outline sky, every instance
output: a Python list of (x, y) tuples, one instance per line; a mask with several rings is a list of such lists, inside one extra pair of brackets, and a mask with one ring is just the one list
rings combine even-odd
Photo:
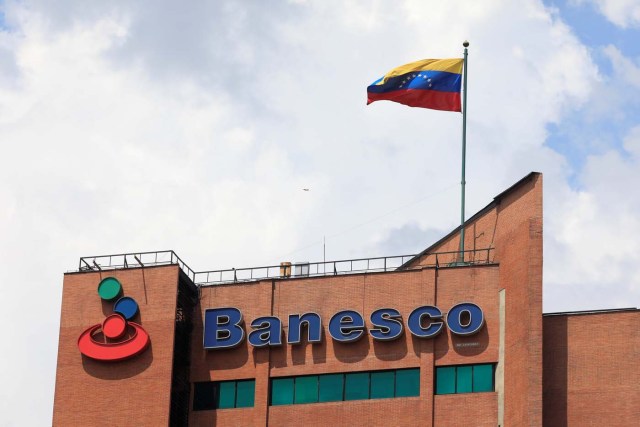
[(640, 4), (639, 0), (403, 1), (193, 1), (186, 3), (162, 1), (0, 0), (0, 297), (3, 304), (0, 376), (0, 426), (51, 424), (63, 272), (77, 268), (79, 256), (172, 249), (195, 270), (271, 265), (284, 261), (321, 261), (325, 240), (327, 260), (417, 253), (459, 225), (461, 115), (380, 102), (366, 106), (366, 86), (395, 66), (425, 58), (462, 57), (462, 41), (469, 39), (467, 159), (467, 217), (484, 207), (496, 195), (533, 170), (544, 173), (544, 312), (640, 306), (640, 104)]

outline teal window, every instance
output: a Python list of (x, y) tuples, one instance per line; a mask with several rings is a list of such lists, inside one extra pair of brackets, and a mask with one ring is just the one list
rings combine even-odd
[(272, 380), (271, 399), (271, 405), (286, 405), (294, 403), (294, 378), (278, 378)]
[(472, 392), (472, 373), (473, 369), (472, 366), (461, 366), (456, 368), (456, 393), (467, 393)]
[(350, 373), (346, 374), (345, 383), (345, 400), (354, 400), (369, 399), (369, 382), (370, 374), (367, 372), (361, 372), (359, 373)]
[(467, 393), (474, 392), (487, 392), (494, 391), (494, 364), (481, 364), (479, 365), (449, 366), (436, 368), (436, 381), (435, 394), (441, 394)]
[(419, 368), (393, 370), (300, 376), (285, 378), (275, 378), (271, 380), (271, 405), (284, 405), (339, 401), (419, 396), (420, 392)]
[(395, 397), (405, 397), (420, 396), (420, 372), (418, 368), (413, 369), (404, 369), (396, 371), (395, 382)]
[(237, 387), (236, 392), (236, 408), (252, 407), (254, 406), (255, 386), (255, 380), (248, 380), (244, 381), (239, 381), (236, 383)]
[(372, 372), (371, 375), (370, 396), (372, 399), (381, 398), (393, 398), (395, 395), (395, 383), (396, 371), (382, 371), (380, 372)]
[(436, 394), (448, 394), (455, 393), (456, 387), (455, 389), (456, 383), (455, 379), (456, 377), (456, 367), (437, 367), (436, 370)]
[(294, 403), (298, 404), (301, 403), (314, 403), (318, 402), (318, 376), (303, 376), (295, 378), (295, 396)]
[(216, 404), (216, 408), (220, 409), (233, 408), (235, 407), (235, 403), (236, 381), (227, 381), (225, 382), (220, 382), (219, 384), (217, 400)]
[(196, 411), (233, 408), (254, 407), (255, 384), (255, 380), (251, 380), (226, 381), (216, 382), (200, 382), (194, 384), (194, 391), (193, 410)]
[(323, 402), (340, 401), (344, 400), (344, 374), (328, 374), (319, 376), (319, 402)]
[(474, 366), (473, 373), (473, 392), (487, 392), (494, 391), (494, 366), (490, 364), (486, 364), (484, 365), (478, 365)]

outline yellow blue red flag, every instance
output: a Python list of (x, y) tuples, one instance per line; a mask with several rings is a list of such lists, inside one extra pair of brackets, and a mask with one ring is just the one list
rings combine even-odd
[(413, 107), (419, 107), (447, 111), (461, 111), (461, 86), (463, 62), (463, 58), (455, 58), (451, 59), (427, 59), (414, 62), (394, 68), (367, 88), (367, 105), (375, 101), (386, 100), (396, 102)]

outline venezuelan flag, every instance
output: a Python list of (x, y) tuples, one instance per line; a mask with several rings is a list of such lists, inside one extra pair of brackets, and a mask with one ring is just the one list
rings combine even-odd
[(367, 105), (379, 100), (389, 100), (413, 107), (418, 107), (448, 111), (461, 111), (461, 88), (463, 59), (453, 58), (455, 59), (427, 59), (409, 63), (393, 69), (372, 84), (367, 89)]

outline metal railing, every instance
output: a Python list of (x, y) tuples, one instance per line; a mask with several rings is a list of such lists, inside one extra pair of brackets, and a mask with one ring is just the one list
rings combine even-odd
[(195, 272), (185, 263), (181, 259), (173, 250), (166, 250), (164, 251), (157, 251), (107, 255), (81, 257), (79, 263), (79, 271), (95, 271), (134, 268), (149, 266), (172, 265), (178, 265), (185, 274), (195, 283)]
[[(437, 252), (418, 255), (408, 255), (301, 263), (285, 263), (269, 266), (202, 271), (196, 272), (183, 262), (173, 250), (84, 257), (80, 258), (79, 271), (97, 271), (177, 264), (193, 283), (203, 286), (254, 281), (268, 279), (280, 279), (352, 274), (368, 272), (384, 272), (429, 267), (454, 267), (493, 263), (493, 248), (464, 251), (462, 258), (459, 251)], [(409, 264), (413, 259), (415, 263)]]
[(209, 285), (233, 282), (250, 281), (274, 278), (309, 277), (344, 274), (352, 274), (366, 272), (382, 272), (395, 270), (416, 255), (400, 255), (396, 256), (369, 258), (303, 263), (287, 263), (283, 265), (273, 265), (269, 266), (205, 271), (196, 273), (196, 283), (203, 285)]
[[(493, 254), (494, 248), (484, 248), (486, 249), (466, 250), (463, 254), (463, 260), (460, 256), (460, 251), (453, 251), (424, 254), (418, 259), (418, 255), (405, 255), (332, 261), (301, 263), (287, 263), (269, 266), (205, 271), (196, 273), (196, 283), (201, 286), (205, 286), (254, 281), (268, 279), (280, 279), (337, 275), (353, 274), (367, 272), (383, 272), (412, 269), (426, 267), (457, 267), (493, 263)], [(412, 266), (407, 265), (412, 259), (416, 259), (416, 264)]]
[(450, 267), (463, 266), (494, 263), (493, 262), (495, 248), (482, 248), (462, 251), (462, 258), (461, 256), (461, 251), (448, 251), (428, 253), (420, 255), (418, 260), (416, 258), (416, 266), (425, 267)]

